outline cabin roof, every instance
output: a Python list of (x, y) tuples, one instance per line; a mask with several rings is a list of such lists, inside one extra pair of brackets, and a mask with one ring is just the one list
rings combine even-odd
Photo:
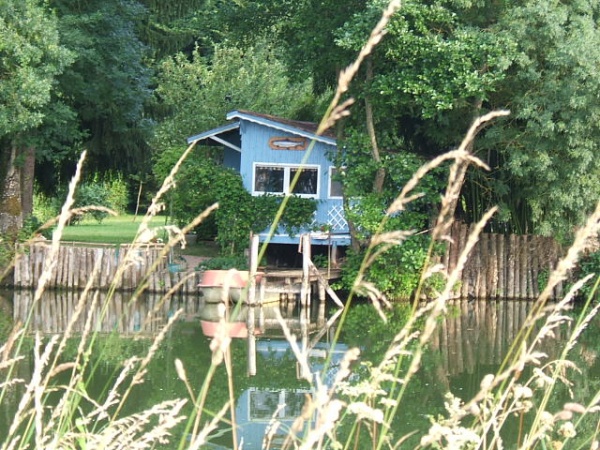
[[(239, 129), (240, 125), (239, 120), (238, 122), (227, 124), (187, 138), (187, 143), (190, 144), (195, 143), (199, 143), (202, 141), (208, 141), (206, 142), (201, 142), (206, 145), (211, 145), (211, 142), (207, 139), (211, 139), (219, 136), (231, 134), (235, 130)], [(213, 143), (212, 145), (217, 145)], [(217, 139), (217, 143), (219, 143)]]
[(317, 135), (318, 124), (310, 122), (291, 120), (270, 115), (243, 110), (235, 110), (230, 112), (226, 116), (227, 120), (232, 120), (237, 119), (235, 122), (216, 128), (188, 138), (186, 143), (190, 144), (195, 143), (210, 144), (209, 139), (227, 145), (222, 141), (235, 130), (239, 129), (240, 121), (244, 120), (306, 138), (331, 145), (336, 145), (336, 139), (332, 132), (328, 131), (321, 135)]

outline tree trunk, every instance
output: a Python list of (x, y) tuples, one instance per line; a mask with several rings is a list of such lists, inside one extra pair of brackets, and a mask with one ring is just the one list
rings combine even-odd
[[(374, 124), (373, 111), (368, 93), (365, 96), (365, 102), (366, 124), (371, 143), (373, 159), (377, 162), (378, 166), (373, 185), (373, 192), (378, 193), (382, 193), (386, 173), (385, 168), (381, 166), (381, 158), (376, 136)], [(373, 76), (373, 67), (372, 60), (370, 57), (366, 59), (366, 78), (367, 84), (371, 83)]]
[(17, 150), (15, 146), (11, 145), (10, 156), (0, 163), (2, 167), (0, 182), (0, 234), (8, 235), (14, 238), (22, 227), (23, 221), (23, 216), (21, 198), (21, 169), (16, 165), (17, 155)]
[(27, 147), (23, 152), (23, 161), (21, 179), (21, 197), (23, 218), (33, 215), (33, 195), (35, 171), (35, 148), (31, 147)]
[(356, 252), (360, 251), (361, 245), (360, 241), (357, 237), (357, 231), (353, 221), (347, 217), (349, 217), (348, 210), (349, 212), (349, 206), (348, 201), (346, 196), (344, 194), (343, 199), (343, 206), (346, 219), (351, 239), (351, 248)]

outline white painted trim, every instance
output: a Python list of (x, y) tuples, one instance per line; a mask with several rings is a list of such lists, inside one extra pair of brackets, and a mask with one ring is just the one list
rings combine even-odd
[(229, 112), (226, 117), (228, 121), (235, 118), (244, 120), (262, 125), (267, 127), (299, 136), (308, 138), (311, 142), (313, 140), (315, 141), (324, 143), (332, 146), (336, 146), (336, 139), (327, 136), (319, 135), (299, 129), (290, 125), (280, 123), (260, 116), (256, 116), (236, 110)]
[[(332, 196), (331, 193), (331, 185), (333, 180), (332, 173), (333, 169), (338, 169), (336, 166), (329, 166), (328, 169), (328, 176), (327, 185), (328, 183), (327, 190), (327, 198), (330, 199), (335, 200), (339, 200), (343, 199), (343, 196)], [(343, 167), (339, 168), (343, 170), (345, 168)]]
[[(299, 164), (277, 163), (260, 162), (254, 161), (252, 167), (252, 188), (251, 192), (253, 196), (266, 195), (266, 194), (281, 195), (290, 195), (289, 187), (291, 182), (291, 169), (296, 169), (300, 168), (307, 169), (317, 169), (317, 183), (316, 194), (292, 194), (299, 197), (319, 199), (321, 190), (321, 182), (320, 178), (321, 174), (321, 166), (317, 164), (305, 164), (303, 165)], [(280, 167), (284, 169), (283, 192), (272, 192), (272, 193), (255, 190), (256, 176), (256, 170), (257, 166), (270, 167)]]
[(241, 148), (226, 141), (216, 136), (210, 136), (209, 138), (223, 145), (241, 153), (242, 149)]

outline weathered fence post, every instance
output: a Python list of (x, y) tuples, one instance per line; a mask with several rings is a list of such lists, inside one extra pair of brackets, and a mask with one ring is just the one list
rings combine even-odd
[(302, 281), (300, 298), (301, 302), (301, 305), (306, 306), (310, 304), (311, 287), (310, 280), (310, 271), (311, 253), (310, 236), (307, 234), (301, 236), (303, 258), (302, 271)]

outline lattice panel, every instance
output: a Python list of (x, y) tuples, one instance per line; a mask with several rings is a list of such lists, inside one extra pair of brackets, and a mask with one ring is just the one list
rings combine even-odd
[(328, 211), (328, 224), (331, 228), (332, 231), (347, 231), (348, 227), (347, 222), (344, 215), (344, 210), (342, 204), (337, 206), (332, 206)]

